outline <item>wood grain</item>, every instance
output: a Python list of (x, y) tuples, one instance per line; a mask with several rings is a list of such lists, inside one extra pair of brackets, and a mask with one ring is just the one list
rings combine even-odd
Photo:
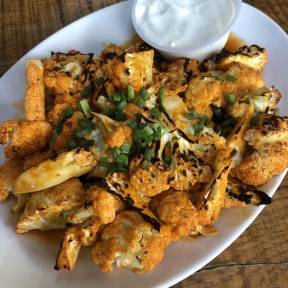
[[(227, 249), (203, 268), (186, 279), (172, 287), (176, 288), (241, 287), (264, 287), (277, 288), (288, 287), (288, 216), (288, 175), (286, 177), (273, 197), (273, 203), (267, 206), (248, 229)], [(0, 76), (4, 74), (14, 63), (40, 42), (58, 30), (76, 20), (97, 10), (122, 1), (112, 0), (18, 0), (9, 1), (0, 0)], [(244, 0), (247, 4), (252, 5), (266, 14), (276, 22), (288, 33), (288, 0)]]

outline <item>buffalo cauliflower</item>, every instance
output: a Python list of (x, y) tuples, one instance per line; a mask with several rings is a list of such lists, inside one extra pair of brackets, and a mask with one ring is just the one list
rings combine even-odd
[(101, 188), (97, 186), (91, 186), (86, 193), (83, 206), (77, 209), (69, 216), (62, 238), (62, 240), (54, 269), (59, 270), (72, 270), (76, 263), (81, 246), (92, 246), (96, 240), (97, 232), (103, 227), (114, 220), (116, 214), (125, 209), (125, 207), (118, 197), (107, 192), (105, 188)]
[(117, 215), (114, 221), (106, 226), (102, 232), (100, 240), (96, 242), (92, 250), (92, 255), (94, 263), (100, 267), (103, 272), (108, 272), (113, 270), (113, 263), (116, 263), (117, 268), (127, 268), (137, 273), (143, 273), (152, 270), (156, 265), (162, 261), (165, 248), (171, 243), (171, 231), (167, 226), (163, 225), (159, 232), (154, 229), (152, 225), (144, 220), (138, 212), (126, 210)]
[(1, 123), (3, 124), (0, 127), (0, 144), (7, 144), (4, 148), (4, 154), (6, 158), (11, 159), (22, 159), (32, 154), (40, 152), (46, 148), (51, 137), (53, 132), (51, 126), (48, 122), (44, 121), (21, 121), (12, 120)]
[(265, 184), (273, 175), (278, 175), (288, 167), (288, 117), (281, 117), (269, 114), (259, 114), (259, 120), (256, 125), (244, 133), (244, 140), (248, 142), (249, 146), (253, 148), (254, 150), (251, 155), (244, 158), (242, 162), (231, 170), (231, 175), (239, 179), (245, 184), (257, 187)]
[(54, 187), (43, 190), (32, 194), (25, 207), (24, 211), (16, 225), (16, 233), (25, 233), (31, 230), (38, 229), (43, 230), (62, 229), (65, 227), (66, 221), (69, 215), (74, 209), (83, 205), (85, 193), (83, 186), (79, 179), (73, 178), (62, 183)]

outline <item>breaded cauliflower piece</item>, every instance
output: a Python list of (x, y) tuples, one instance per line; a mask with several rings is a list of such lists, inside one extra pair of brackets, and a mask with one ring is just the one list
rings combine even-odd
[(54, 105), (52, 109), (47, 113), (47, 120), (51, 125), (54, 129), (55, 128), (60, 120), (61, 120), (63, 112), (66, 108), (70, 107), (68, 103), (62, 103)]
[(23, 160), (13, 159), (14, 160), (9, 160), (3, 163), (0, 167), (0, 202), (6, 201), (9, 195), (9, 192), (12, 192), (12, 185), (16, 177), (22, 173), (23, 171)]
[(214, 101), (218, 101), (222, 96), (222, 89), (220, 81), (216, 78), (208, 74), (200, 74), (196, 75), (193, 75), (191, 79), (188, 84), (187, 88), (184, 93), (184, 101), (186, 104), (188, 109), (192, 111), (195, 110), (200, 114), (205, 115), (209, 117), (211, 116), (209, 112), (208, 106)]
[[(209, 118), (209, 105), (211, 104), (218, 107), (226, 107), (229, 103), (225, 98), (225, 93), (234, 94), (236, 98), (241, 99), (252, 91), (263, 87), (264, 83), (263, 79), (257, 70), (247, 66), (241, 65), (238, 63), (231, 63), (227, 68), (227, 70), (210, 73), (205, 73), (192, 76), (192, 77), (184, 94), (184, 100), (189, 110), (194, 110), (201, 114), (207, 115)], [(235, 81), (226, 80), (230, 77), (235, 78)]]
[(135, 155), (130, 164), (130, 182), (133, 187), (138, 191), (147, 196), (152, 197), (170, 188), (168, 181), (172, 171), (171, 166), (166, 164), (161, 158), (162, 150), (157, 148), (159, 147), (154, 143), (152, 150), (152, 157), (150, 161), (143, 159), (143, 155)]
[(103, 50), (101, 55), (103, 60), (103, 69), (106, 75), (113, 83), (117, 87), (124, 89), (129, 85), (133, 86), (135, 91), (138, 91), (142, 88), (147, 86), (151, 84), (152, 80), (152, 71), (154, 51), (153, 49), (141, 52), (133, 53), (125, 53), (119, 54), (118, 47), (114, 45), (109, 47), (109, 51), (107, 48)]
[(28, 121), (46, 121), (45, 108), (45, 89), (44, 85), (43, 80), (44, 67), (42, 61), (37, 59), (26, 59), (26, 82), (25, 105), (25, 119)]
[(102, 233), (99, 241), (97, 241), (91, 252), (94, 263), (100, 267), (103, 272), (108, 272), (113, 270), (113, 263), (116, 263), (117, 268), (127, 268), (137, 273), (144, 273), (147, 271), (151, 271), (156, 265), (162, 261), (165, 248), (171, 243), (171, 234), (170, 230), (167, 226), (163, 225), (158, 233), (151, 224), (147, 222), (135, 211), (124, 211), (116, 216), (114, 221), (106, 226)]
[(228, 181), (226, 189), (226, 192), (223, 205), (222, 208), (228, 208), (236, 206), (239, 207), (244, 207), (250, 204), (255, 205), (262, 205), (271, 204), (271, 197), (270, 197), (264, 192), (244, 184), (238, 180), (229, 176), (228, 177)]
[(176, 130), (166, 135), (170, 138), (169, 141), (171, 145), (171, 160), (172, 172), (168, 182), (173, 189), (182, 191), (191, 188), (196, 182), (204, 183), (208, 182), (211, 177), (213, 173), (213, 169), (209, 164), (204, 162), (203, 159), (197, 157), (194, 151), (195, 150), (195, 146), (194, 142), (189, 141), (183, 137)]
[(45, 86), (48, 90), (54, 97), (54, 104), (67, 103), (75, 110), (77, 109), (77, 104), (82, 98), (81, 94), (84, 89), (89, 86), (89, 77), (87, 69), (88, 64), (92, 61), (93, 54), (90, 53), (86, 54), (82, 54), (79, 52), (74, 50), (70, 50), (67, 54), (61, 53), (56, 53), (52, 52), (51, 58), (46, 58), (42, 59), (44, 66), (44, 82)]
[(4, 148), (4, 154), (6, 158), (11, 159), (22, 159), (29, 155), (40, 152), (46, 147), (53, 133), (51, 125), (45, 121), (21, 121), (11, 120), (2, 123), (0, 127), (0, 144), (4, 144), (8, 143)]
[(169, 226), (171, 229), (173, 236), (173, 241), (178, 241), (183, 236), (189, 236), (187, 235), (196, 236), (198, 233), (198, 213), (196, 207), (192, 203), (187, 196), (185, 192), (181, 191), (173, 191), (168, 193), (163, 192), (164, 195), (161, 199), (157, 208), (157, 213), (159, 221)]
[(61, 154), (55, 159), (50, 159), (46, 160), (35, 166), (34, 166), (20, 174), (15, 180), (12, 187), (13, 193), (23, 193), (34, 192), (46, 189), (57, 185), (71, 178), (78, 177), (84, 175), (92, 170), (97, 164), (94, 151), (87, 151), (82, 148), (77, 148), (75, 149)]
[[(197, 60), (188, 59), (186, 58), (176, 60), (169, 65), (166, 71), (156, 73), (156, 70), (153, 74), (153, 84), (164, 87), (164, 94), (171, 96), (185, 91), (187, 87), (187, 84), (189, 81), (193, 72), (197, 71), (198, 64)], [(192, 73), (192, 68), (194, 70)]]
[(244, 66), (250, 67), (259, 72), (261, 72), (267, 63), (268, 61), (267, 54), (267, 50), (256, 45), (252, 45), (250, 46), (244, 46), (240, 48), (236, 52), (232, 53), (227, 51), (222, 51), (223, 58), (219, 57), (218, 58), (218, 68), (222, 70), (227, 68), (230, 64), (234, 62), (239, 63)]
[(231, 175), (238, 178), (245, 184), (255, 187), (263, 185), (273, 176), (282, 173), (288, 166), (288, 117), (281, 117), (269, 114), (259, 114), (259, 122), (252, 128), (245, 132), (244, 139), (255, 150), (252, 154), (244, 159), (241, 163), (231, 170)]
[(129, 143), (131, 144), (133, 140), (132, 135), (132, 131), (131, 127), (123, 123), (120, 123), (119, 125), (109, 137), (107, 141), (107, 142), (111, 148), (115, 147), (120, 147), (125, 143)]
[(106, 225), (114, 220), (117, 213), (124, 211), (125, 207), (118, 197), (106, 191), (107, 189), (96, 186), (91, 186), (86, 192), (84, 203), (84, 205), (69, 215), (63, 235), (56, 262), (55, 269), (67, 270), (70, 271), (74, 268), (81, 246), (92, 246), (96, 240), (97, 233)]
[(131, 185), (128, 173), (124, 172), (115, 172), (109, 174), (104, 180), (103, 178), (102, 184), (107, 190), (109, 192), (119, 197), (123, 203), (125, 203), (129, 209), (133, 209), (140, 213), (140, 214), (146, 221), (150, 222), (157, 231), (160, 229), (160, 225), (158, 221), (155, 216), (149, 208), (149, 203), (151, 198), (143, 194)]
[(62, 229), (65, 227), (66, 221), (70, 213), (76, 208), (82, 206), (84, 201), (85, 191), (82, 184), (78, 178), (73, 178), (62, 183), (54, 187), (43, 190), (32, 194), (30, 199), (27, 203), (24, 211), (16, 225), (16, 233), (25, 233), (31, 230), (38, 229), (43, 230)]

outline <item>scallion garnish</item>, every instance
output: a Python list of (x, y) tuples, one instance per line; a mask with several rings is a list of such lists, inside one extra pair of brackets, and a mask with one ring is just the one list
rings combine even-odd
[(128, 95), (127, 93), (127, 99), (128, 103), (130, 103), (134, 101), (134, 90), (133, 86), (129, 85), (128, 86), (127, 91)]
[(148, 148), (145, 148), (144, 154), (144, 158), (149, 161), (151, 160), (152, 156), (152, 150)]
[(154, 107), (150, 109), (149, 112), (150, 115), (155, 117), (157, 120), (161, 120), (162, 116), (161, 117), (161, 112), (155, 107)]
[(188, 120), (192, 120), (198, 117), (199, 115), (196, 111), (192, 111), (194, 112), (185, 113), (185, 115), (184, 115)]
[(91, 90), (90, 86), (86, 86), (81, 92), (81, 97), (84, 98), (88, 98), (90, 96)]
[(255, 126), (259, 121), (259, 115), (257, 114), (255, 114), (252, 118), (250, 122), (252, 126)]
[(231, 103), (235, 103), (236, 102), (236, 98), (237, 99), (235, 94), (231, 94), (227, 92), (223, 92), (224, 94), (224, 96), (226, 100), (227, 101)]
[(234, 75), (227, 74), (225, 78), (227, 81), (232, 82), (236, 82), (237, 81), (237, 77), (233, 76)]
[(82, 99), (84, 100), (80, 100), (79, 105), (81, 107), (77, 107), (81, 109), (78, 109), (83, 112), (87, 119), (88, 119), (92, 116), (90, 112), (91, 112), (92, 109), (91, 108), (87, 100), (88, 99)]

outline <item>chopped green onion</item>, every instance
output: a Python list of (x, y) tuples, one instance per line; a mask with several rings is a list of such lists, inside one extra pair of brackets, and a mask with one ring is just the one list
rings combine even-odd
[(74, 149), (78, 147), (77, 142), (73, 139), (68, 139), (66, 142), (66, 147), (68, 151), (69, 149), (69, 151)]
[(91, 116), (92, 116), (90, 112), (91, 112), (92, 109), (91, 108), (89, 105), (88, 101), (85, 99), (84, 99), (79, 102), (79, 103), (82, 111), (88, 120)]
[(74, 111), (72, 107), (68, 107), (63, 111), (62, 115), (63, 113), (63, 118), (67, 119), (71, 117), (73, 115)]
[(74, 133), (75, 137), (80, 138), (81, 138), (90, 134), (91, 134), (92, 130), (91, 132), (91, 129), (87, 128), (84, 129), (79, 131), (75, 131)]
[(232, 82), (236, 82), (237, 81), (237, 77), (233, 76), (234, 75), (227, 74), (225, 78), (226, 78), (227, 81)]
[(223, 78), (222, 75), (215, 75), (214, 78), (218, 79), (220, 82), (221, 84), (223, 82)]
[(252, 118), (250, 122), (252, 126), (255, 126), (259, 121), (259, 115), (257, 114), (255, 114)]
[(83, 128), (87, 128), (91, 130), (95, 130), (96, 128), (96, 123), (93, 122), (88, 120), (89, 119), (80, 119), (78, 120), (78, 124), (81, 128), (85, 129)]
[(142, 130), (144, 131), (148, 134), (146, 135), (152, 135), (154, 133), (153, 129), (152, 129), (148, 126), (144, 126), (146, 127)]
[(164, 99), (164, 88), (162, 86), (159, 88), (158, 95), (161, 105), (163, 103)]
[(139, 96), (136, 101), (136, 105), (141, 108), (143, 108), (146, 102), (146, 100), (145, 100), (140, 96)]
[(129, 143), (125, 142), (125, 144), (124, 142), (120, 148), (122, 152), (122, 153), (126, 154), (129, 154), (130, 150), (132, 145)]
[(129, 161), (128, 155), (122, 153), (120, 154), (115, 158), (115, 162), (122, 165), (127, 166)]
[(168, 126), (161, 122), (156, 122), (158, 123), (154, 123), (153, 126), (154, 131), (160, 133), (162, 135), (166, 134), (170, 132), (170, 130)]
[(128, 121), (127, 124), (132, 130), (135, 130), (137, 127), (137, 123), (134, 121)]
[(113, 101), (116, 102), (120, 102), (121, 100), (121, 94), (116, 92), (115, 92), (113, 96)]
[(104, 77), (99, 77), (96, 82), (97, 85), (100, 85), (104, 83), (105, 79)]
[(278, 116), (279, 114), (279, 108), (275, 108), (274, 111), (275, 115)]
[(189, 113), (185, 113), (185, 115), (184, 115), (188, 120), (192, 120), (199, 116), (199, 114), (195, 111)]
[(149, 161), (151, 160), (152, 156), (152, 150), (148, 148), (145, 148), (144, 154), (144, 158)]
[(194, 125), (194, 131), (195, 135), (198, 135), (202, 130), (203, 132), (204, 126), (204, 122), (200, 120), (199, 122)]
[(116, 171), (117, 171), (118, 167), (119, 166), (115, 163), (111, 163), (113, 164), (110, 164), (106, 171), (106, 175), (107, 175)]
[(127, 119), (127, 115), (123, 113), (120, 111), (116, 111), (114, 117), (116, 121), (126, 121)]
[(115, 113), (115, 109), (107, 106), (105, 108), (104, 106), (103, 113), (103, 114), (111, 118), (114, 118)]
[(84, 98), (88, 98), (90, 96), (91, 90), (90, 86), (86, 86), (81, 92), (81, 97)]
[(150, 109), (149, 112), (150, 115), (155, 117), (157, 120), (161, 120), (162, 116), (161, 118), (161, 112), (155, 107), (154, 107)]
[(110, 164), (108, 158), (106, 157), (104, 157), (100, 159), (99, 164), (100, 166), (108, 168)]
[(114, 145), (113, 152), (115, 158), (121, 154), (121, 151), (119, 147), (115, 146)]
[(94, 142), (96, 141), (92, 140), (81, 139), (79, 142), (78, 146), (81, 147), (87, 148), (92, 146), (96, 143)]
[(146, 101), (149, 99), (150, 95), (147, 89), (143, 88), (140, 90), (140, 94), (141, 98), (142, 98)]
[(127, 102), (128, 101), (124, 100), (120, 102), (115, 106), (115, 111), (121, 111), (127, 107)]
[(129, 84), (127, 89), (128, 91), (127, 99), (128, 103), (129, 103), (133, 102), (134, 98), (134, 88), (130, 85)]
[(204, 125), (208, 125), (211, 120), (209, 117), (205, 116), (204, 115), (201, 119), (202, 122), (203, 120)]
[(231, 94), (227, 92), (223, 92), (224, 94), (224, 98), (225, 96), (226, 101), (233, 103), (235, 103), (237, 98), (236, 99), (236, 95), (235, 94)]

